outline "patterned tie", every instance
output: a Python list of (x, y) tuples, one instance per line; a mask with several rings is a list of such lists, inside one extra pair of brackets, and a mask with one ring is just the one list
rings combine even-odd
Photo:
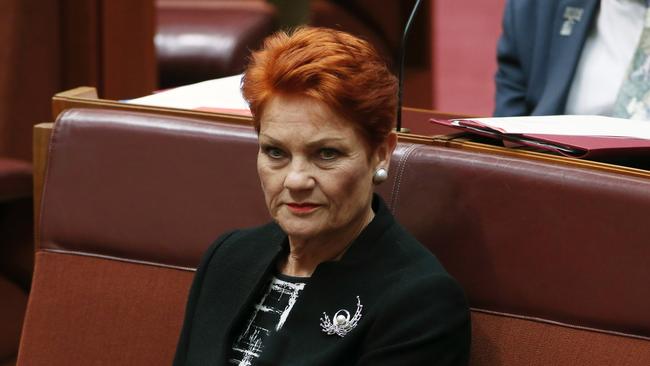
[(646, 10), (644, 27), (636, 50), (618, 94), (614, 107), (613, 115), (617, 117), (644, 120), (650, 120), (650, 8)]

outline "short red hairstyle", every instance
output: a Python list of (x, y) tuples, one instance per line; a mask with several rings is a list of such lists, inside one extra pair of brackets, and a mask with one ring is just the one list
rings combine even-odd
[(242, 94), (248, 103), (253, 116), (256, 130), (260, 130), (260, 120), (265, 105), (272, 96), (280, 94), (309, 96), (323, 102), (353, 124), (372, 148), (378, 146), (390, 132), (394, 125), (397, 101), (397, 81), (377, 52), (368, 42), (344, 32), (326, 28), (301, 27), (290, 33), (280, 31), (268, 37), (265, 41), (262, 49), (253, 53), (251, 61), (246, 70), (242, 82)]

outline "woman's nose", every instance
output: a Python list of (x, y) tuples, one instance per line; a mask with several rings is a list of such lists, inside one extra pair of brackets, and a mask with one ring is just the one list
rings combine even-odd
[(296, 159), (290, 163), (287, 174), (285, 178), (284, 185), (286, 189), (293, 190), (302, 190), (311, 189), (315, 186), (315, 181), (308, 163), (304, 162), (299, 159)]

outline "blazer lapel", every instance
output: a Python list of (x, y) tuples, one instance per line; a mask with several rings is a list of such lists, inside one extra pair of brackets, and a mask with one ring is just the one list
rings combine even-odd
[(249, 235), (244, 239), (237, 241), (237, 250), (220, 253), (210, 264), (210, 268), (221, 273), (227, 273), (232, 277), (229, 281), (221, 276), (205, 276), (218, 280), (207, 285), (211, 294), (217, 294), (215, 298), (205, 299), (201, 322), (209, 325), (202, 337), (206, 343), (201, 347), (207, 354), (203, 355), (205, 360), (213, 360), (209, 364), (221, 364), (227, 357), (232, 346), (234, 327), (240, 324), (246, 316), (262, 286), (266, 284), (265, 280), (274, 269), (273, 267), (277, 257), (281, 253), (286, 235), (274, 224), (269, 224), (269, 230), (263, 230), (260, 235)]
[[(548, 61), (549, 65), (545, 89), (538, 105), (533, 112), (534, 115), (555, 114), (563, 113), (569, 89), (582, 49), (597, 13), (599, 0), (561, 0), (556, 11), (555, 20), (551, 29), (552, 35)], [(582, 9), (581, 17), (570, 26), (570, 31), (561, 35), (566, 18), (567, 8)]]

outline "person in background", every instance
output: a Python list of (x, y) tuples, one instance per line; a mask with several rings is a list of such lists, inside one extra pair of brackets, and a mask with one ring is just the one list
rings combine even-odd
[(570, 114), (599, 115), (638, 119), (650, 119), (650, 17), (646, 0), (507, 0), (503, 18), (503, 30), (497, 47), (498, 69), (496, 76), (496, 97), (495, 116), (543, 115)]
[(255, 52), (242, 80), (242, 92), (250, 106), (259, 140), (257, 169), (272, 222), (262, 227), (232, 231), (221, 236), (206, 252), (193, 280), (174, 365), (466, 365), (469, 357), (471, 319), (463, 291), (432, 254), (397, 223), (380, 197), (374, 193), (374, 187), (387, 179), (391, 154), (396, 145), (395, 123), (397, 82), (373, 48), (365, 41), (337, 30), (303, 27), (289, 34), (280, 32), (267, 39), (262, 50)]

